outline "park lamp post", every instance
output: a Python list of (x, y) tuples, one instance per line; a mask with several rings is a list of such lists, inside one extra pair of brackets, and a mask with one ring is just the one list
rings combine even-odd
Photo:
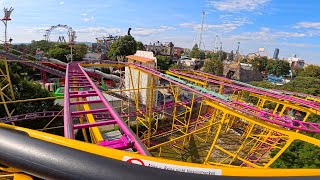
[(73, 46), (75, 45), (75, 41), (76, 35), (75, 31), (70, 31), (68, 35), (69, 35), (69, 45), (71, 49), (70, 59), (72, 63), (73, 60)]
[(5, 27), (5, 35), (4, 46), (4, 50), (7, 51), (8, 51), (8, 47), (6, 46), (8, 46), (7, 41), (7, 25), (8, 21), (12, 20), (11, 19), (10, 16), (13, 10), (14, 10), (11, 6), (10, 9), (6, 8), (4, 8), (4, 18), (0, 20), (4, 23)]

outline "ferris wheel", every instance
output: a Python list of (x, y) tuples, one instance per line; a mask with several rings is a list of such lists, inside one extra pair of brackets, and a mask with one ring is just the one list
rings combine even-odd
[[(46, 41), (50, 41), (50, 36), (52, 31), (56, 29), (61, 28), (65, 29), (69, 32), (67, 33), (68, 35), (68, 42), (73, 44), (75, 40), (76, 36), (76, 32), (72, 29), (73, 28), (67, 25), (63, 25), (59, 24), (55, 26), (52, 26), (48, 29), (46, 31), (44, 35)], [(58, 42), (65, 42), (65, 40), (64, 36), (59, 36)]]

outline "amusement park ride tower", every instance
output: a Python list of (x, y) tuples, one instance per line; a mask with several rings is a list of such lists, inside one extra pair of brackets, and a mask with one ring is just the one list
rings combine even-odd
[[(11, 101), (15, 100), (15, 98), (12, 85), (11, 82), (8, 65), (7, 61), (4, 61), (5, 70), (1, 70), (0, 68), (0, 76), (2, 80), (2, 81), (0, 84), (0, 94), (1, 100), (4, 106), (6, 113), (8, 117), (12, 117), (11, 116), (13, 112), (14, 111), (10, 112), (8, 107), (6, 101)], [(5, 31), (4, 50), (7, 51), (8, 51), (7, 37), (7, 22), (11, 20), (10, 16), (12, 12), (14, 10), (13, 8), (7, 9), (9, 8), (4, 8), (4, 17), (1, 21), (4, 23), (5, 27)], [(4, 86), (1, 85), (4, 84)], [(9, 92), (7, 93), (4, 92)]]

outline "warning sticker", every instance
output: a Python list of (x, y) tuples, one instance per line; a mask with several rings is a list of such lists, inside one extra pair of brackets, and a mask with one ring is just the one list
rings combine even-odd
[(156, 168), (167, 170), (183, 172), (190, 173), (198, 174), (215, 175), (222, 175), (222, 170), (220, 169), (216, 169), (200, 168), (194, 167), (182, 166), (170, 164), (163, 163), (152, 161), (126, 156), (124, 156), (122, 160), (127, 162), (139, 165)]

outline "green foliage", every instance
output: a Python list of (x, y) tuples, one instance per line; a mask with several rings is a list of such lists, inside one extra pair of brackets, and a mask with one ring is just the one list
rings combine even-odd
[(251, 64), (252, 62), (252, 67), (256, 70), (260, 71), (258, 72), (266, 71), (266, 68), (268, 64), (268, 58), (264, 56), (265, 57), (256, 57), (252, 60)]
[(157, 65), (159, 69), (164, 71), (169, 69), (173, 64), (174, 63), (170, 57), (164, 56), (156, 56), (157, 60)]
[[(54, 42), (49, 42), (45, 40), (35, 41), (34, 40), (30, 43), (32, 44), (27, 45), (26, 49), (28, 54), (30, 54), (35, 55), (36, 53), (37, 48), (40, 48), (42, 51), (47, 52), (57, 44)], [(22, 48), (26, 46), (22, 45), (22, 47), (18, 47), (18, 50), (23, 51), (23, 49)]]
[(252, 85), (265, 88), (271, 89), (275, 89), (291, 91), (314, 95), (316, 96), (320, 95), (320, 79), (315, 78), (311, 77), (301, 77), (299, 76), (292, 80), (288, 83), (284, 84), (285, 85), (279, 86), (275, 85), (270, 82), (266, 81), (263, 81), (251, 82)]
[(235, 58), (234, 57), (233, 49), (228, 56), (227, 58), (230, 62), (231, 61)]
[(83, 56), (84, 57), (88, 50), (88, 46), (86, 44), (80, 43), (82, 44), (76, 44), (73, 48), (74, 51), (73, 52), (74, 60), (82, 60)]
[(245, 58), (241, 60), (240, 63), (248, 63), (248, 59)]
[[(16, 64), (10, 64), (10, 75), (14, 92), (15, 98), (19, 100), (39, 98), (50, 97), (54, 95), (45, 89), (40, 86), (40, 84), (34, 81), (23, 78), (18, 75), (21, 70), (23, 73), (23, 68)], [(14, 113), (13, 115), (29, 113), (35, 112), (54, 111), (58, 111), (62, 109), (62, 107), (54, 104), (54, 99), (46, 100), (29, 102), (25, 102), (12, 104), (8, 104), (9, 111), (14, 109)], [(15, 125), (32, 129), (39, 129), (44, 127), (51, 119), (35, 119), (37, 120), (23, 121), (19, 122), (15, 122)], [(62, 118), (57, 118), (50, 126), (62, 126), (63, 124)], [(54, 129), (48, 132), (59, 135), (63, 135), (63, 128), (58, 129)], [(4, 109), (4, 106), (0, 105), (0, 117), (6, 117), (7, 115)], [(0, 69), (4, 70), (3, 62), (0, 62)], [(9, 89), (6, 89), (5, 93), (10, 96)], [(2, 80), (0, 76), (0, 81)]]
[(23, 51), (28, 49), (30, 45), (22, 44), (18, 44), (16, 45), (12, 45), (11, 48), (13, 48), (21, 52), (23, 52)]
[(191, 51), (189, 55), (191, 58), (204, 59), (205, 59), (205, 53), (199, 49), (197, 44), (195, 44)]
[[(25, 99), (43, 98), (53, 96), (50, 92), (43, 88), (41, 86), (39, 83), (25, 79), (21, 79), (18, 83), (13, 85), (15, 97), (20, 100)], [(30, 102), (15, 104), (15, 114), (20, 114), (28, 112), (39, 112), (49, 110), (54, 106), (54, 100), (49, 100), (47, 101), (40, 101)]]
[(270, 89), (274, 89), (278, 87), (272, 83), (268, 81), (254, 81), (250, 83), (252, 84), (251, 85), (257, 86), (260, 87)]
[(58, 45), (48, 51), (48, 53), (46, 54), (48, 57), (60, 60), (64, 62), (67, 62), (66, 55), (70, 54), (71, 52), (69, 47), (65, 44), (66, 45)]
[(125, 56), (135, 54), (135, 53), (137, 49), (137, 44), (134, 38), (131, 36), (125, 35), (127, 36), (122, 37), (118, 39), (114, 42), (112, 44), (110, 47), (110, 51), (108, 53), (108, 57), (113, 60), (117, 60), (115, 59), (119, 56)]
[(284, 60), (270, 60), (268, 63), (267, 67), (266, 67), (268, 74), (272, 74), (277, 76), (281, 76), (289, 74), (289, 70), (291, 69), (289, 62), (288, 62)]
[(221, 61), (217, 59), (212, 59), (205, 61), (205, 63), (203, 69), (204, 72), (216, 75), (221, 75), (219, 76), (223, 75), (223, 65), (222, 61)]
[(137, 50), (145, 50), (145, 47), (141, 41), (137, 41)]
[[(314, 145), (300, 141), (294, 141), (289, 147), (272, 165), (271, 167), (276, 168), (319, 168), (320, 166), (320, 148)], [(277, 152), (273, 152), (270, 156), (274, 156)]]
[(200, 59), (205, 59), (205, 55), (204, 51), (200, 51), (199, 58)]
[[(311, 144), (300, 141), (294, 141), (284, 153), (273, 163), (271, 167), (276, 168), (320, 168), (320, 148)], [(302, 77), (298, 76), (297, 78), (286, 84), (282, 86), (276, 86), (271, 83), (266, 81), (257, 82), (253, 82), (250, 84), (257, 86), (265, 88), (274, 89), (278, 89), (298, 92), (308, 94), (316, 95), (320, 95), (320, 79), (313, 77)], [(320, 117), (316, 115), (309, 115), (308, 122), (320, 123)], [(303, 133), (315, 138), (320, 139), (320, 134)], [(271, 152), (271, 157), (275, 156), (278, 151)], [(252, 99), (248, 99), (254, 101), (254, 98), (250, 97)]]
[(285, 90), (299, 92), (307, 94), (318, 95), (320, 95), (320, 79), (312, 77), (301, 77), (299, 76), (295, 78), (295, 79), (288, 83), (284, 85), (279, 87)]
[(221, 61), (226, 60), (227, 56), (227, 53), (223, 51), (218, 52), (220, 53), (220, 59)]
[(309, 66), (305, 68), (300, 72), (298, 74), (299, 76), (308, 77), (312, 77), (320, 79), (320, 66), (310, 65)]

